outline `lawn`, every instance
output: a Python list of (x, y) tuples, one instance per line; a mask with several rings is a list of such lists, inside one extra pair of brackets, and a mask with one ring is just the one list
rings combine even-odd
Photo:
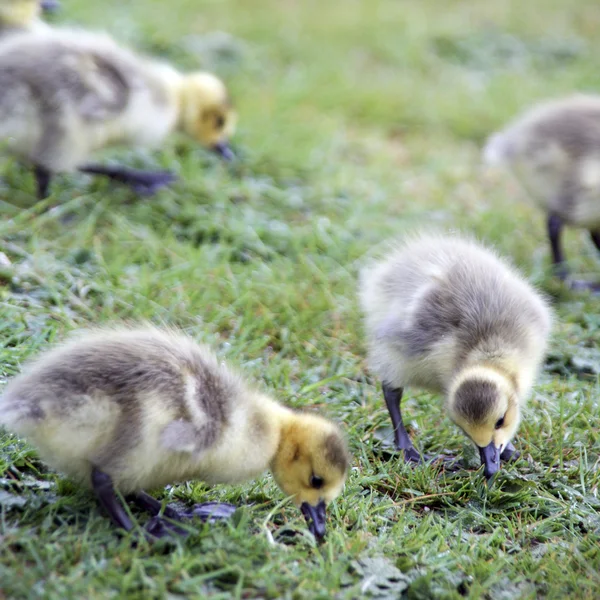
[[(89, 494), (46, 469), (30, 446), (6, 434), (0, 438), (0, 597), (13, 598), (400, 598), (597, 598), (600, 592), (600, 406), (599, 298), (566, 291), (552, 279), (543, 217), (510, 176), (482, 169), (478, 155), (484, 138), (519, 111), (540, 99), (599, 87), (600, 8), (594, 0), (496, 0), (485, 2), (417, 0), (241, 0), (128, 0), (67, 0), (52, 20), (108, 29), (120, 39), (190, 69), (200, 64), (220, 74), (229, 84), (241, 119), (233, 145), (240, 160), (230, 167), (185, 139), (174, 138), (157, 151), (115, 151), (108, 156), (136, 165), (175, 169), (180, 182), (151, 198), (137, 198), (126, 188), (81, 176), (61, 176), (50, 199), (36, 203), (30, 171), (8, 158), (0, 166), (0, 385), (19, 371), (22, 361), (73, 329), (91, 323), (146, 320), (179, 326), (294, 407), (314, 406), (344, 424), (354, 459), (344, 494), (331, 506), (326, 543), (316, 546), (298, 510), (282, 496), (269, 474), (245, 485), (211, 488), (193, 481), (156, 494), (186, 504), (216, 499), (242, 505), (230, 523), (192, 525), (188, 539), (132, 544), (136, 536), (119, 536)], [(490, 487), (484, 482), (475, 449), (441, 411), (442, 399), (411, 388), (403, 405), (412, 437), (424, 452), (454, 454), (466, 468), (448, 473), (437, 463), (412, 468), (404, 465), (389, 444), (389, 422), (378, 382), (368, 372), (356, 289), (359, 266), (392, 239), (418, 226), (472, 231), (507, 255), (552, 299), (557, 318), (547, 359), (515, 442), (522, 458), (503, 468)], [(565, 246), (574, 271), (600, 278), (600, 263), (584, 232), (569, 230)], [(148, 516), (133, 512), (141, 528)]]

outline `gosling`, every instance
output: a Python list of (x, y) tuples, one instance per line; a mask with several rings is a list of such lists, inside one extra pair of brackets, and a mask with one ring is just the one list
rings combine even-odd
[(174, 175), (168, 171), (152, 172), (92, 164), (87, 161), (93, 152), (115, 145), (156, 146), (174, 131), (182, 131), (228, 160), (234, 156), (227, 142), (235, 129), (236, 115), (224, 84), (214, 75), (204, 72), (182, 74), (166, 64), (142, 57), (119, 45), (107, 35), (68, 29), (51, 29), (43, 33), (23, 33), (10, 36), (0, 47), (0, 139), (5, 141), (8, 149), (33, 165), (39, 199), (47, 196), (52, 175), (56, 173), (78, 171), (102, 175), (130, 185), (140, 194), (150, 194), (175, 180)]
[[(8, 385), (0, 399), (0, 424), (36, 445), (44, 462), (91, 489), (116, 526), (131, 531), (132, 523), (114, 491), (130, 496), (137, 504), (157, 515), (162, 504), (142, 490), (198, 478), (210, 484), (240, 482), (257, 476), (269, 467), (280, 488), (300, 507), (313, 534), (319, 539), (325, 535), (326, 505), (340, 494), (350, 461), (344, 437), (336, 425), (317, 415), (290, 410), (255, 389), (225, 365), (208, 349), (179, 332), (150, 328), (85, 331), (39, 357)], [(175, 519), (183, 516), (170, 506), (165, 514)], [(219, 509), (213, 502), (209, 512)]]
[(555, 271), (562, 281), (567, 281), (573, 289), (589, 289), (600, 292), (600, 284), (576, 280), (568, 281), (569, 275), (561, 242), (561, 234), (565, 224), (589, 230), (593, 244), (600, 251), (600, 96), (576, 95), (567, 98), (542, 103), (526, 112), (503, 130), (490, 137), (483, 152), (485, 162), (492, 165), (504, 165), (512, 171), (547, 214), (547, 228)]
[(543, 357), (551, 325), (551, 313), (545, 301), (520, 275), (492, 251), (471, 240), (450, 236), (420, 234), (394, 249), (386, 258), (367, 267), (361, 274), (360, 297), (365, 319), (370, 369), (381, 378), (384, 398), (393, 423), (396, 447), (402, 451), (406, 461), (420, 462), (421, 457), (411, 442), (403, 423), (400, 407), (404, 387), (410, 385), (445, 394), (448, 415), (478, 447), (487, 479), (499, 470), (500, 459), (508, 460), (515, 451), (511, 441), (518, 428), (522, 406), (528, 396)]

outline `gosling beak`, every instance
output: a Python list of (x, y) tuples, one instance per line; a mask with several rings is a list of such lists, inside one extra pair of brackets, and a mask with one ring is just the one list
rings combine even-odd
[(226, 141), (221, 141), (216, 143), (212, 146), (212, 150), (218, 154), (221, 158), (227, 162), (229, 162), (235, 159), (235, 155)]
[(492, 441), (489, 445), (483, 448), (479, 446), (479, 450), (481, 461), (484, 466), (484, 474), (487, 479), (489, 479), (500, 469), (500, 452), (499, 450)]
[(56, 10), (60, 7), (60, 2), (57, 0), (41, 0), (40, 3), (41, 9), (46, 12), (52, 12)]
[(315, 537), (317, 541), (321, 541), (324, 537), (326, 532), (326, 505), (324, 500), (321, 500), (315, 507), (307, 502), (302, 503), (301, 507), (301, 511), (305, 518), (308, 524), (308, 528)]

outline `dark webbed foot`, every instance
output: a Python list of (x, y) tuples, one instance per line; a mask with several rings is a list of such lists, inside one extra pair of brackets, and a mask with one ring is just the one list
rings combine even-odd
[(408, 463), (417, 464), (423, 462), (423, 458), (415, 448), (412, 445), (408, 448), (404, 448), (402, 449), (404, 457), (404, 461)]
[(144, 492), (139, 492), (131, 498), (139, 507), (153, 515), (146, 528), (149, 533), (156, 537), (162, 537), (169, 534), (173, 534), (185, 536), (188, 532), (171, 521), (181, 522), (198, 517), (203, 521), (213, 522), (231, 517), (236, 510), (236, 506), (228, 503), (208, 502), (195, 505), (189, 510), (180, 510), (168, 505), (164, 508), (161, 517), (162, 503)]
[(137, 506), (153, 515), (147, 524), (145, 529), (148, 534), (155, 538), (160, 538), (171, 535), (186, 536), (188, 533), (185, 529), (177, 526), (173, 521), (182, 522), (184, 517), (178, 510), (171, 506), (166, 505), (160, 517), (161, 510), (163, 509), (162, 503), (144, 492), (139, 492), (130, 497)]
[(145, 528), (146, 533), (155, 538), (169, 537), (174, 535), (182, 537), (188, 536), (189, 532), (183, 528), (159, 516), (153, 516), (148, 522)]
[[(213, 522), (231, 517), (237, 508), (233, 505), (226, 503), (210, 502), (198, 504), (187, 511), (180, 511), (168, 505), (163, 510), (162, 503), (144, 492), (139, 492), (129, 497), (140, 507), (154, 516), (147, 525), (147, 532), (154, 537), (162, 537), (167, 534), (187, 535), (187, 531), (172, 521), (183, 522), (188, 519), (199, 518), (203, 521)], [(117, 497), (111, 477), (97, 468), (93, 468), (91, 475), (92, 488), (100, 504), (117, 527), (130, 531), (133, 529), (133, 525), (127, 513)]]
[[(158, 516), (162, 509), (162, 503), (153, 497), (142, 491), (131, 496), (130, 498), (138, 507), (154, 516)], [(174, 520), (182, 520), (182, 514), (174, 508), (166, 504), (162, 515)]]
[(115, 166), (85, 165), (78, 169), (85, 173), (106, 176), (118, 182), (127, 184), (137, 193), (144, 196), (148, 196), (153, 194), (161, 188), (173, 183), (178, 177), (173, 173), (168, 171), (145, 171)]
[(213, 522), (230, 518), (237, 509), (237, 506), (227, 503), (207, 502), (205, 503), (197, 504), (189, 511), (183, 512), (184, 518), (199, 518), (204, 521)]
[(455, 472), (459, 471), (463, 469), (462, 461), (452, 454), (447, 454), (443, 453), (435, 458), (442, 462), (444, 472)]
[(194, 518), (200, 518), (201, 521), (213, 523), (220, 520), (224, 520), (230, 518), (238, 507), (227, 503), (207, 502), (208, 503), (198, 504), (188, 511), (178, 511), (171, 507), (165, 507), (164, 517), (153, 516), (146, 526), (146, 530), (155, 537), (162, 537), (173, 534), (181, 536), (186, 536), (189, 532), (171, 521), (175, 521), (183, 523)]
[(589, 291), (593, 293), (600, 293), (600, 283), (596, 282), (592, 282), (583, 280), (568, 280), (568, 286), (570, 290), (577, 291)]

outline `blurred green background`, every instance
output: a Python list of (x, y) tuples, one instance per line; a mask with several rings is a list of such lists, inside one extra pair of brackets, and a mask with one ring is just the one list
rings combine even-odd
[[(6, 598), (360, 598), (596, 598), (600, 580), (600, 501), (597, 496), (599, 443), (598, 374), (600, 370), (598, 299), (565, 291), (551, 276), (543, 216), (508, 174), (482, 169), (479, 154), (484, 139), (517, 113), (540, 99), (598, 89), (600, 5), (587, 0), (382, 1), (103, 1), (66, 0), (51, 21), (107, 30), (125, 43), (188, 69), (208, 68), (227, 80), (240, 118), (234, 146), (240, 160), (231, 167), (177, 135), (157, 151), (118, 150), (105, 155), (131, 165), (173, 168), (181, 181), (151, 198), (136, 198), (128, 189), (82, 176), (61, 176), (50, 199), (36, 203), (30, 171), (9, 157), (0, 164), (0, 341), (0, 382), (17, 373), (23, 360), (75, 327), (118, 319), (159, 321), (184, 328), (292, 406), (314, 406), (345, 424), (355, 460), (345, 492), (332, 506), (326, 544), (316, 548), (297, 510), (283, 499), (269, 475), (247, 485), (209, 489), (193, 481), (164, 491), (163, 497), (186, 503), (220, 499), (244, 505), (230, 524), (194, 525), (188, 540), (132, 546), (132, 537), (118, 537), (88, 494), (46, 470), (30, 447), (7, 435), (0, 440), (0, 589)], [(437, 464), (410, 469), (390, 450), (388, 419), (377, 382), (367, 373), (355, 278), (363, 258), (381, 251), (388, 241), (420, 226), (470, 231), (508, 255), (554, 302), (557, 319), (549, 356), (516, 441), (522, 460), (503, 469), (490, 488), (485, 485), (474, 449), (442, 413), (442, 399), (410, 389), (406, 397), (406, 418), (418, 447), (430, 454), (454, 453), (471, 469), (445, 474)], [(599, 278), (599, 261), (584, 232), (566, 233), (566, 251), (575, 272)], [(135, 513), (142, 527), (148, 517)]]

